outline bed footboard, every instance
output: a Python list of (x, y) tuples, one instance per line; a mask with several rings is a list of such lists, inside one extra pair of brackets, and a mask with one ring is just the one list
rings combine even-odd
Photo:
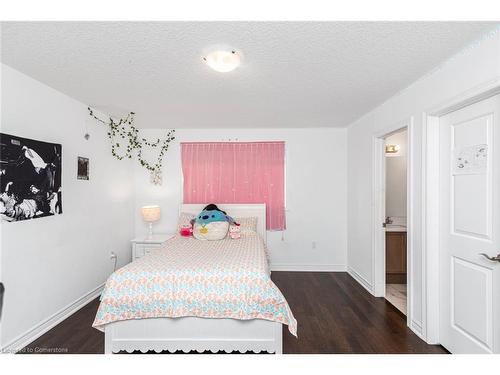
[(105, 328), (105, 353), (109, 354), (121, 351), (131, 352), (136, 351), (144, 352), (151, 351), (159, 352), (164, 351), (174, 352), (179, 350), (184, 352), (195, 351), (200, 352), (209, 351), (214, 352), (223, 351), (229, 353), (235, 351), (243, 353), (250, 351), (258, 353), (263, 352), (282, 354), (282, 324), (265, 320), (208, 319), (195, 317), (185, 317), (181, 318), (164, 318), (142, 319), (120, 321), (107, 324)]

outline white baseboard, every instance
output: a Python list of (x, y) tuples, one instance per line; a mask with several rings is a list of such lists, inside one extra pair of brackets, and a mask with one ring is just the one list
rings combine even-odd
[(303, 272), (346, 272), (346, 265), (338, 264), (289, 264), (278, 263), (272, 264), (270, 266), (271, 271), (280, 271)]
[(348, 274), (350, 275), (360, 284), (371, 294), (374, 295), (374, 292), (372, 284), (365, 278), (355, 270), (352, 267), (348, 266), (347, 269)]
[(421, 323), (414, 320), (411, 320), (409, 327), (418, 337), (424, 341), (426, 341), (426, 340), (423, 334), (422, 324)]
[(14, 353), (20, 350), (29, 344), (54, 327), (62, 321), (70, 316), (100, 295), (104, 287), (104, 283), (103, 283), (57, 312), (45, 320), (39, 323), (7, 344), (2, 348), (0, 348), (0, 353)]

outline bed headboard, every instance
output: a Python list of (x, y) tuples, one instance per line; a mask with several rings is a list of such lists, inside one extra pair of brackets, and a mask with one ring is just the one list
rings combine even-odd
[[(233, 218), (242, 217), (257, 217), (257, 232), (263, 239), (265, 243), (267, 243), (266, 234), (266, 207), (265, 202), (261, 204), (216, 204), (220, 209), (224, 211)], [(190, 213), (196, 215), (202, 211), (207, 204), (181, 204), (180, 208), (180, 212)]]

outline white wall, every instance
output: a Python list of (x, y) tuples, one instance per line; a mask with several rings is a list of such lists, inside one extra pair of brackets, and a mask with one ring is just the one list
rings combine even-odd
[[(1, 222), (1, 273), (6, 289), (0, 346), (4, 347), (43, 321), (103, 283), (112, 271), (112, 263), (109, 258), (109, 251), (115, 251), (118, 255), (118, 267), (130, 261), (131, 253), (129, 240), (133, 229), (133, 199), (132, 168), (128, 161), (119, 162), (111, 157), (109, 144), (104, 127), (89, 122), (85, 105), (2, 64), (1, 131), (18, 136), (62, 144), (63, 164), (62, 202), (63, 214), (50, 217), (11, 223)], [(90, 157), (90, 181), (76, 180), (77, 156)], [(87, 127), (91, 135), (89, 142), (82, 138)]]
[[(182, 176), (179, 141), (236, 141), (281, 140), (286, 141), (286, 184), (287, 228), (282, 242), (282, 232), (268, 232), (268, 246), (270, 250), (273, 269), (302, 270), (344, 270), (346, 263), (347, 211), (346, 129), (214, 129), (210, 130), (178, 130), (175, 142), (167, 153), (164, 166), (164, 181), (161, 187), (150, 185), (148, 174), (141, 167), (135, 166), (136, 215), (136, 235), (143, 235), (148, 230), (140, 215), (140, 207), (149, 204), (160, 204), (162, 211), (162, 220), (155, 225), (156, 232), (166, 232), (175, 230), (177, 216), (182, 197)], [(151, 129), (144, 133), (155, 138), (162, 135), (165, 131)], [(316, 249), (312, 248), (312, 241), (316, 241)]]
[(399, 145), (400, 148), (396, 155), (386, 154), (386, 216), (407, 217), (407, 158), (406, 154), (407, 150), (407, 130), (405, 130), (395, 133), (386, 138), (385, 143), (388, 145)]
[(372, 175), (373, 135), (396, 124), (414, 119), (414, 134), (410, 146), (415, 169), (415, 175), (411, 188), (414, 194), (412, 218), (415, 234), (412, 240), (413, 254), (412, 258), (414, 282), (412, 292), (414, 302), (410, 314), (412, 318), (411, 327), (419, 333), (424, 317), (422, 298), (422, 187), (422, 134), (423, 112), (452, 99), (462, 93), (500, 78), (500, 39), (497, 31), (460, 53), (438, 68), (349, 126), (348, 131), (348, 214), (348, 265), (351, 272), (365, 283), (369, 290), (373, 288), (374, 278), (372, 266), (372, 227)]

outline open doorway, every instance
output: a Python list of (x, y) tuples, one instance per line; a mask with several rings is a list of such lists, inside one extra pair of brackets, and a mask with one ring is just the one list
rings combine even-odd
[(413, 143), (414, 139), (414, 131), (413, 118), (409, 118), (385, 128), (373, 135), (373, 178), (372, 182), (373, 204), (372, 218), (373, 228), (372, 268), (374, 277), (374, 283), (373, 294), (378, 297), (387, 298), (388, 305), (392, 304), (406, 316), (407, 324), (416, 334), (421, 334), (421, 328), (413, 325), (413, 298), (414, 276), (412, 272), (414, 231), (415, 200), (413, 193), (415, 162)]
[(405, 315), (407, 315), (407, 222), (408, 213), (407, 190), (408, 170), (407, 165), (408, 141), (408, 129), (405, 127), (385, 137), (385, 219), (384, 223), (385, 233), (385, 299)]

